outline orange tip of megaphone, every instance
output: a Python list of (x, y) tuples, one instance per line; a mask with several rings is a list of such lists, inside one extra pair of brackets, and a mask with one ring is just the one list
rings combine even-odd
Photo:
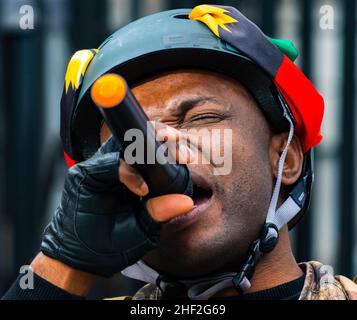
[(101, 107), (108, 108), (113, 107), (117, 105), (122, 102), (126, 95), (127, 88), (125, 80), (120, 76), (116, 74), (110, 73), (102, 76), (95, 81), (91, 89), (91, 96), (95, 104)]

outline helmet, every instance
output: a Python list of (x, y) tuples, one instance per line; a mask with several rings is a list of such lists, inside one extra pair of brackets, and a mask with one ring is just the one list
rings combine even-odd
[[(108, 72), (121, 74), (130, 86), (159, 73), (182, 68), (199, 68), (225, 74), (239, 81), (250, 93), (256, 101), (276, 134), (294, 128), (302, 144), (304, 155), (303, 172), (290, 193), (288, 207), (295, 206), (295, 213), (288, 219), (291, 229), (308, 208), (313, 179), (312, 148), (321, 141), (320, 128), (323, 112), (323, 100), (310, 82), (293, 63), (298, 53), (290, 41), (269, 38), (262, 33), (259, 28), (246, 18), (236, 8), (211, 5), (201, 5), (191, 9), (182, 9), (166, 11), (147, 16), (131, 23), (115, 32), (102, 43), (98, 49), (82, 50), (75, 53), (68, 65), (61, 105), (61, 136), (67, 162), (70, 165), (88, 158), (95, 153), (100, 144), (100, 130), (103, 120), (90, 97), (90, 88), (97, 78)], [(245, 266), (255, 264), (254, 249)], [(264, 232), (268, 240), (271, 229), (267, 223)], [(270, 251), (274, 245), (274, 241), (270, 241), (270, 245), (262, 251)], [(236, 282), (242, 284), (243, 278), (248, 276), (246, 271)]]
[(277, 102), (277, 90), (268, 74), (248, 58), (226, 42), (218, 38), (200, 22), (189, 19), (190, 9), (179, 9), (162, 12), (148, 16), (133, 22), (117, 31), (104, 41), (97, 50), (82, 50), (75, 53), (68, 66), (62, 103), (61, 135), (66, 155), (76, 162), (81, 161), (91, 156), (99, 147), (99, 138), (98, 132), (102, 119), (90, 100), (89, 89), (96, 79), (108, 72), (115, 72), (121, 74), (130, 86), (158, 73), (180, 68), (201, 68), (226, 74), (240, 81), (251, 93), (258, 103), (276, 131), (286, 130), (288, 126), (283, 116), (283, 110)]

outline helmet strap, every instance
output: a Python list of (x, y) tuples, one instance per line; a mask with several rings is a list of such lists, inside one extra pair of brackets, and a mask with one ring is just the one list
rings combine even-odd
[(292, 219), (293, 219), (302, 208), (294, 201), (294, 198), (290, 195), (280, 207), (276, 209), (281, 187), (281, 182), (283, 173), (283, 169), (289, 147), (291, 143), (294, 133), (294, 126), (289, 114), (285, 110), (284, 116), (288, 121), (290, 125), (290, 128), (287, 142), (279, 160), (277, 177), (274, 189), (269, 206), (266, 220), (262, 228), (259, 238), (252, 243), (249, 249), (247, 257), (240, 271), (236, 274), (232, 280), (234, 285), (238, 292), (242, 293), (243, 292), (251, 287), (250, 281), (254, 273), (255, 269), (263, 254), (272, 251), (278, 242), (279, 236), (279, 230)]

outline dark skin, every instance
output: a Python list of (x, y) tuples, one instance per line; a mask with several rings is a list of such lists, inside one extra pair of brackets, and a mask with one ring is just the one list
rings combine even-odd
[[(151, 120), (159, 121), (177, 129), (203, 128), (212, 129), (233, 129), (233, 147), (232, 172), (227, 175), (213, 175), (214, 164), (196, 164), (188, 163), (188, 167), (192, 174), (205, 177), (213, 193), (209, 207), (194, 223), (182, 229), (173, 232), (164, 228), (161, 233), (160, 246), (146, 255), (143, 259), (153, 267), (176, 277), (185, 278), (200, 276), (208, 273), (222, 271), (237, 271), (252, 241), (256, 239), (265, 220), (277, 172), (278, 161), (287, 139), (287, 133), (273, 134), (264, 116), (249, 93), (236, 81), (220, 74), (197, 70), (180, 70), (155, 77), (135, 86), (132, 90), (135, 96)], [(278, 246), (270, 253), (265, 255), (259, 264), (252, 280), (251, 292), (263, 290), (297, 278), (303, 274), (292, 255), (287, 228), (281, 230)], [(295, 183), (301, 173), (303, 156), (299, 140), (294, 137), (285, 162), (282, 183), (284, 187)], [(122, 166), (121, 170), (131, 172), (126, 179), (133, 181), (138, 185), (142, 185), (142, 178), (130, 168)], [(161, 204), (160, 209), (155, 210), (158, 220), (163, 220), (165, 206)], [(100, 140), (105, 141), (110, 135), (108, 128), (104, 125)], [(217, 295), (233, 295), (238, 293), (233, 288), (225, 290)], [(179, 110), (178, 104), (190, 100), (184, 110)], [(93, 281), (88, 274), (88, 289)], [(87, 290), (83, 290), (78, 294), (85, 294)]]
[[(244, 91), (236, 85), (232, 86), (231, 81), (222, 77), (219, 81), (214, 81), (210, 74), (182, 73), (177, 77), (173, 78), (171, 74), (140, 85), (140, 90), (135, 90), (138, 100), (151, 119), (161, 121), (178, 129), (182, 127), (186, 128), (199, 127), (219, 129), (229, 128), (233, 129), (233, 167), (242, 169), (225, 176), (213, 176), (213, 164), (205, 165), (189, 165), (189, 169), (197, 171), (208, 179), (213, 191), (212, 204), (205, 215), (194, 224), (183, 230), (172, 235), (164, 230), (161, 235), (161, 244), (159, 248), (146, 256), (145, 261), (157, 268), (176, 276), (185, 277), (200, 275), (239, 264), (251, 241), (255, 239), (264, 220), (264, 209), (268, 204), (272, 187), (267, 147), (270, 135), (269, 129), (258, 109), (252, 103)], [(176, 112), (176, 108), (169, 108), (173, 102), (200, 97), (215, 97), (216, 101), (210, 101), (196, 107), (187, 112)], [(251, 184), (262, 201), (257, 202), (250, 196)], [(213, 116), (197, 121), (191, 119), (200, 115), (204, 115), (209, 112)], [(256, 128), (263, 128), (256, 136), (248, 133), (256, 131)], [(167, 90), (162, 90), (162, 83), (166, 83)], [(241, 253), (238, 257), (233, 250)], [(233, 253), (236, 259), (231, 260)], [(180, 124), (180, 118), (184, 119)], [(264, 179), (257, 183), (260, 178)]]
[[(251, 242), (257, 238), (264, 222), (272, 191), (277, 157), (271, 148), (273, 138), (269, 125), (254, 101), (244, 89), (233, 80), (223, 76), (205, 72), (190, 71), (172, 73), (151, 80), (135, 88), (133, 92), (151, 120), (161, 121), (177, 129), (184, 128), (197, 128), (220, 129), (229, 128), (233, 130), (233, 169), (231, 174), (221, 176), (213, 175), (213, 164), (189, 164), (189, 169), (206, 177), (213, 191), (212, 204), (204, 215), (192, 225), (174, 234), (162, 230), (160, 247), (146, 255), (144, 260), (154, 267), (173, 275), (181, 277), (192, 277), (215, 271), (233, 271), (238, 269)], [(186, 112), (173, 105), (198, 97), (215, 98), (199, 104)], [(280, 136), (282, 144), (278, 145), (279, 152), (286, 138), (286, 133)], [(285, 178), (285, 184), (293, 181)], [(299, 167), (294, 176), (300, 173)]]

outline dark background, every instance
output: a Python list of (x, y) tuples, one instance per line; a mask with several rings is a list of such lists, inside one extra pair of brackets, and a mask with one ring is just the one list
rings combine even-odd
[[(298, 261), (317, 260), (333, 266), (336, 272), (351, 276), (357, 274), (356, 203), (356, 119), (356, 1), (352, 0), (265, 0), (218, 1), (132, 0), (44, 0), (34, 1), (0, 0), (0, 201), (0, 296), (17, 275), (21, 265), (28, 264), (38, 251), (42, 231), (58, 203), (66, 170), (59, 135), (59, 105), (67, 62), (76, 50), (86, 48), (96, 48), (110, 34), (120, 27), (135, 19), (148, 14), (172, 8), (192, 7), (198, 4), (211, 3), (235, 6), (260, 26), (267, 35), (292, 39), (301, 53), (297, 63), (311, 79), (325, 98), (326, 110), (323, 128), (324, 142), (316, 149), (316, 176), (311, 208), (297, 229), (292, 232), (294, 250)], [(132, 293), (139, 284), (124, 279), (119, 275), (110, 280), (100, 280), (91, 293), (92, 298)], [(21, 15), (18, 11), (23, 4), (33, 6), (35, 23), (33, 30), (23, 30), (18, 26)], [(334, 13), (333, 29), (324, 30), (320, 25), (322, 15), (320, 11), (323, 5), (330, 5)]]

